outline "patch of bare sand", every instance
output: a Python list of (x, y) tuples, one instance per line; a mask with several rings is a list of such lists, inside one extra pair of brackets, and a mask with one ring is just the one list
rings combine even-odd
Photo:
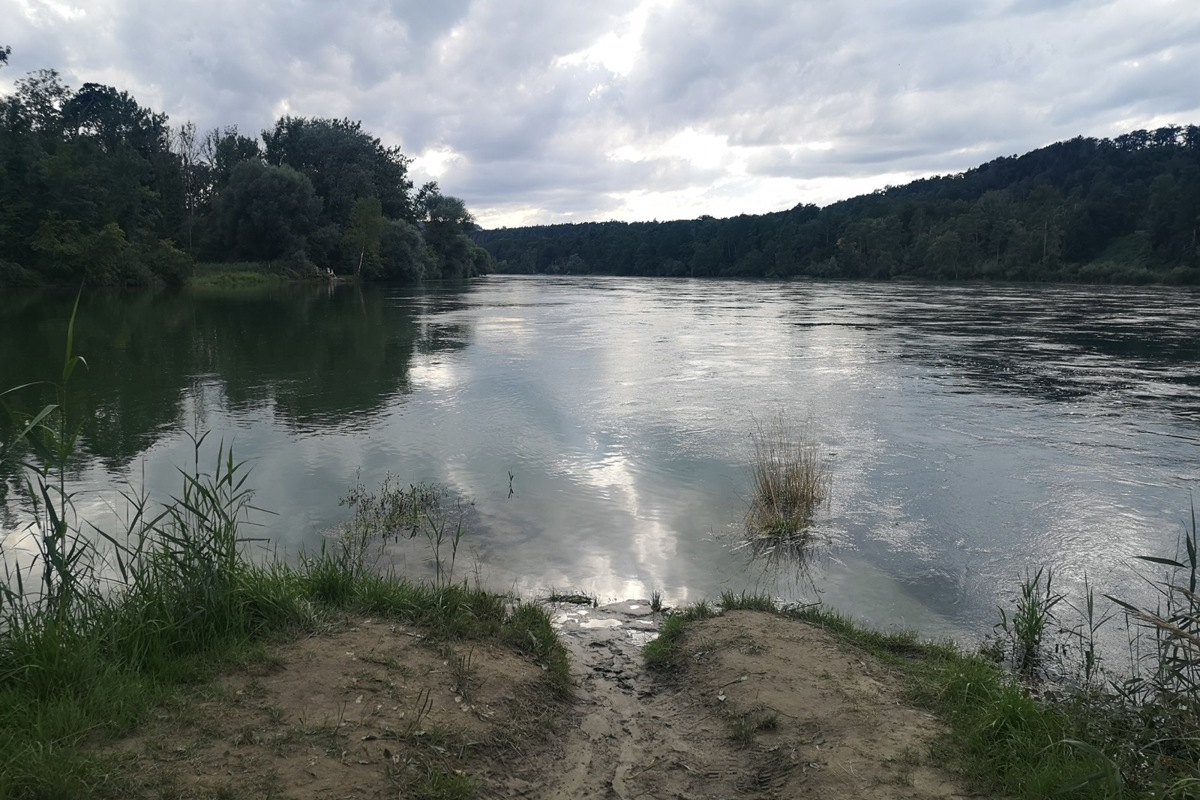
[(546, 709), (537, 688), (542, 668), (509, 650), (476, 644), (434, 645), (425, 642), (419, 630), (385, 621), (363, 620), (324, 635), (307, 638), (280, 647), (268, 661), (224, 677), (160, 710), (141, 733), (120, 743), (117, 750), (130, 789), (143, 795), (188, 798), (402, 798), (419, 780), (436, 770), (451, 778), (469, 772), (485, 786), (496, 781), (489, 766), (521, 756), (529, 731), (541, 727)]
[(953, 798), (969, 796), (952, 778), (929, 765), (928, 748), (941, 729), (933, 718), (900, 702), (896, 680), (887, 669), (811, 625), (764, 613), (736, 612), (694, 623), (685, 638), (686, 665), (666, 679), (643, 668), (640, 649), (660, 621), (642, 602), (593, 609), (560, 611), (561, 635), (571, 654), (574, 700), (554, 705), (538, 698), (540, 667), (509, 651), (477, 645), (431, 646), (416, 629), (381, 621), (360, 621), (339, 631), (286, 645), (267, 663), (221, 679), (198, 695), (162, 710), (143, 733), (120, 744), (136, 795), (180, 797), (394, 798), (412, 796), (415, 781), (432, 770), (472, 776), (482, 797), (561, 798)]

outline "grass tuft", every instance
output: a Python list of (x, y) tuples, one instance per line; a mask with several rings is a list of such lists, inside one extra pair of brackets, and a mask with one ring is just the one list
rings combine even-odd
[(721, 594), (720, 605), (723, 611), (742, 610), (773, 612), (778, 611), (778, 605), (769, 595), (761, 594), (749, 594), (745, 591), (737, 593), (727, 590)]
[(664, 609), (662, 592), (658, 590), (653, 590), (649, 602), (650, 608), (653, 613), (661, 613)]
[(812, 522), (816, 510), (829, 500), (831, 481), (827, 466), (821, 457), (819, 448), (809, 429), (796, 426), (781, 412), (766, 422), (757, 421), (755, 431), (751, 434), (754, 450), (751, 472), (752, 478), (751, 495), (745, 521), (746, 532), (753, 537), (792, 538), (805, 534)]
[(1053, 591), (1053, 569), (1039, 569), (1034, 575), (1027, 574), (1021, 585), (1016, 607), (1011, 615), (1003, 608), (998, 609), (1002, 620), (995, 626), (998, 638), (990, 650), (995, 654), (1008, 659), (1013, 668), (1027, 677), (1034, 677), (1043, 665), (1047, 634), (1058, 621), (1054, 609), (1066, 597)]
[(596, 609), (599, 605), (598, 596), (593, 593), (562, 591), (551, 587), (547, 595), (543, 600), (548, 603), (555, 603), (577, 605), (585, 605)]
[(664, 671), (680, 666), (683, 640), (688, 626), (696, 620), (713, 617), (717, 614), (707, 602), (703, 601), (677, 612), (668, 613), (658, 636), (643, 647), (643, 657), (648, 668)]
[(778, 714), (763, 708), (755, 708), (742, 713), (733, 714), (730, 719), (730, 726), (731, 738), (741, 746), (748, 747), (754, 744), (755, 735), (760, 732), (777, 730), (779, 723)]

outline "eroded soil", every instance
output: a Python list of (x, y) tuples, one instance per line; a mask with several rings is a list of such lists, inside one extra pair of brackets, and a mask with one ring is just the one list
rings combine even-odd
[(541, 685), (542, 667), (500, 648), (429, 644), (417, 630), (382, 620), (360, 620), (280, 648), (268, 658), (162, 710), (140, 734), (119, 744), (120, 763), (130, 792), (148, 797), (394, 798), (436, 794), (471, 779), (482, 797), (557, 798), (952, 798), (969, 796), (952, 777), (929, 765), (928, 748), (941, 729), (929, 715), (904, 705), (889, 670), (816, 628), (775, 615), (741, 611), (694, 623), (685, 642), (685, 665), (666, 679), (643, 668), (639, 648), (655, 634), (659, 620), (644, 603), (630, 601), (598, 609), (563, 607), (557, 614), (572, 659), (573, 699), (555, 702)]

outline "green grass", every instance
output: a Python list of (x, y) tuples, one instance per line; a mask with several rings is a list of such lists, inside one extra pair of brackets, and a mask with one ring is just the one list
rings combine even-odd
[[(270, 262), (197, 262), (185, 285), (193, 289), (214, 290), (244, 290), (268, 288), (296, 281), (326, 281), (328, 277), (309, 264), (300, 264), (290, 261), (283, 260)], [(351, 280), (351, 276), (339, 276), (339, 280)]]
[(904, 678), (908, 700), (935, 713), (949, 725), (951, 731), (937, 743), (934, 762), (956, 770), (969, 777), (982, 790), (1019, 798), (1090, 798), (1160, 796), (1146, 781), (1122, 781), (1109, 744), (1130, 733), (1125, 712), (1095, 693), (1036, 693), (1011, 670), (982, 654), (963, 651), (953, 644), (921, 642), (914, 632), (884, 633), (862, 627), (843, 615), (816, 606), (787, 613), (791, 617), (821, 626), (895, 668)]
[(476, 797), (477, 786), (473, 780), (463, 774), (452, 774), (436, 768), (420, 773), (405, 785), (406, 796), (415, 800), (467, 800)]
[(189, 279), (186, 284), (189, 288), (205, 290), (238, 290), (268, 288), (282, 285), (287, 283), (288, 279), (283, 276), (254, 271), (223, 271), (221, 272), (195, 273)]
[(599, 604), (598, 597), (593, 593), (564, 591), (551, 587), (544, 599), (545, 602), (552, 603), (578, 605), (585, 605), (593, 608), (597, 608)]
[(721, 594), (719, 604), (723, 611), (740, 610), (766, 611), (771, 612), (776, 611), (778, 607), (773, 598), (764, 594), (751, 594), (746, 592), (736, 593), (727, 590)]
[(226, 264), (206, 263), (197, 265), (188, 278), (186, 284), (190, 289), (219, 290), (261, 289), (284, 285), (288, 282), (288, 276), (280, 272), (267, 263), (244, 262)]
[(690, 624), (696, 620), (709, 618), (717, 614), (706, 602), (702, 601), (681, 611), (668, 613), (658, 636), (643, 647), (643, 657), (648, 667), (658, 670), (668, 670), (677, 666), (683, 656), (682, 645), (685, 633)]
[(1036, 677), (1043, 664), (1046, 641), (1052, 627), (1058, 621), (1054, 609), (1066, 598), (1053, 590), (1053, 569), (1039, 569), (1033, 576), (1027, 573), (1020, 586), (1020, 594), (1015, 608), (1011, 614), (1003, 608), (999, 609), (1001, 619), (996, 628), (998, 634), (993, 651), (996, 656), (1007, 658), (1012, 667), (1027, 677)]

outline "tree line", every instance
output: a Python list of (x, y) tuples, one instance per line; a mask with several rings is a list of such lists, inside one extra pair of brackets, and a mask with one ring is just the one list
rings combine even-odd
[(1151, 131), (1139, 130), (1110, 139), (1079, 137), (1017, 156), (999, 158), (963, 173), (923, 179), (818, 208), (804, 203), (782, 213), (641, 223), (605, 222), (477, 231), (474, 238), (496, 258), (499, 272), (781, 278), (977, 280), (1200, 284), (1200, 128), (1170, 126)]
[[(476, 223), (461, 199), (443, 194), (435, 182), (416, 189), (408, 175), (409, 157), (364, 131), (358, 121), (285, 116), (258, 137), (245, 136), (235, 125), (201, 132), (192, 122), (172, 127), (167, 116), (142, 106), (127, 92), (95, 83), (69, 88), (55, 70), (38, 70), (17, 81), (13, 93), (0, 98), (0, 285), (183, 283), (197, 262), (269, 262), (281, 272), (297, 276), (328, 271), (371, 279), (414, 282), (426, 279), (469, 277), (491, 271), (492, 257), (470, 239)], [(7, 64), (11, 50), (0, 46), (0, 68)]]

